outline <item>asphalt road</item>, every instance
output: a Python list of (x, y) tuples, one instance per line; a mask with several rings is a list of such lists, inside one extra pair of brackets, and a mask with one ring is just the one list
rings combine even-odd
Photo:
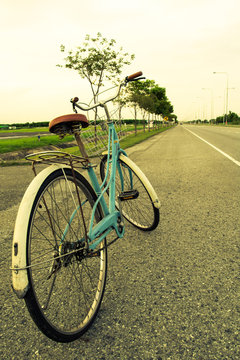
[[(239, 128), (232, 133), (222, 130), (215, 131), (211, 128), (178, 126), (130, 149), (129, 154), (147, 175), (157, 192), (161, 201), (161, 224), (154, 232), (147, 234), (137, 231), (129, 225), (124, 239), (119, 241), (109, 249), (109, 276), (103, 302), (98, 316), (92, 327), (81, 339), (69, 344), (58, 344), (48, 339), (38, 331), (29, 316), (23, 301), (16, 298), (11, 289), (10, 259), (11, 255), (11, 245), (14, 223), (20, 200), (32, 176), (30, 168), (22, 167), (0, 168), (0, 225), (1, 273), (2, 285), (0, 290), (1, 308), (0, 342), (0, 358), (5, 359), (85, 359), (92, 360), (133, 359), (150, 360), (171, 359), (175, 360), (196, 359), (240, 359), (240, 277), (239, 273), (240, 253), (240, 166), (208, 144), (210, 143), (239, 162)], [(236, 148), (233, 143), (236, 138)], [(196, 137), (193, 132), (202, 138)]]
[(206, 141), (210, 143), (221, 150), (221, 151), (225, 152), (230, 156), (234, 158), (238, 161), (240, 161), (240, 127), (232, 127), (210, 126), (206, 126), (200, 125), (202, 126), (185, 126), (185, 128), (193, 131), (197, 135), (201, 137)]

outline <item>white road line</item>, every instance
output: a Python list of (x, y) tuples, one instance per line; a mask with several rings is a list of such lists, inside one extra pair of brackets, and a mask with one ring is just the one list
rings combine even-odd
[(240, 166), (240, 162), (236, 160), (230, 156), (226, 153), (221, 150), (207, 141), (196, 134), (190, 130), (185, 127), (183, 128), (185, 129), (201, 140), (213, 148), (227, 158), (237, 165)]

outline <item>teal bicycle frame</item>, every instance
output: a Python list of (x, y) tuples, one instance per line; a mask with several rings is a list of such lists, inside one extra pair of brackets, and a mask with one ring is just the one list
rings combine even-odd
[[(87, 235), (88, 249), (95, 250), (105, 237), (111, 232), (115, 230), (118, 239), (124, 237), (125, 228), (122, 217), (121, 212), (117, 210), (115, 204), (116, 194), (115, 185), (117, 168), (120, 176), (120, 179), (123, 191), (123, 177), (120, 167), (117, 162), (120, 153), (127, 154), (120, 148), (119, 141), (114, 124), (115, 123), (108, 121), (108, 147), (107, 166), (105, 178), (100, 186), (92, 165), (90, 163), (87, 169), (90, 180), (97, 197), (97, 199), (93, 206), (90, 224)], [(73, 213), (65, 229), (61, 242), (62, 244), (74, 218), (81, 206), (84, 207), (85, 202), (83, 202)], [(94, 226), (93, 226), (96, 210), (99, 202), (104, 215), (102, 220)], [(108, 189), (109, 193), (109, 204), (106, 203), (104, 196)], [(83, 243), (86, 239), (81, 239), (79, 243)], [(110, 172), (110, 177), (108, 181), (107, 180)], [(111, 172), (110, 169), (110, 162), (111, 164)]]
[[(122, 238), (124, 235), (124, 227), (121, 213), (116, 209), (115, 202), (115, 181), (117, 165), (117, 161), (119, 154), (124, 150), (120, 150), (119, 141), (113, 122), (109, 122), (108, 125), (109, 129), (108, 142), (108, 149), (107, 166), (106, 175), (101, 186), (100, 185), (92, 166), (89, 167), (88, 172), (91, 183), (95, 191), (97, 196), (97, 200), (94, 205), (93, 208), (91, 220), (89, 228), (88, 238), (89, 240), (89, 249), (94, 250), (111, 231), (114, 229), (118, 238)], [(103, 211), (104, 217), (97, 225), (93, 227), (94, 218), (95, 212), (99, 202)], [(109, 206), (107, 206), (104, 195), (109, 188)], [(108, 183), (107, 180), (108, 176), (110, 171), (110, 177)], [(110, 162), (111, 164), (111, 173), (110, 170)], [(121, 171), (120, 176), (121, 178)], [(99, 238), (96, 240), (94, 239)]]
[[(87, 239), (83, 238), (79, 240), (79, 243), (83, 243), (86, 239), (88, 243), (87, 245), (89, 250), (95, 250), (97, 247), (109, 233), (115, 230), (118, 239), (124, 237), (125, 228), (121, 211), (117, 211), (115, 203), (116, 199), (115, 187), (116, 181), (116, 171), (118, 171), (120, 178), (121, 190), (124, 191), (124, 185), (123, 176), (120, 165), (117, 161), (121, 153), (128, 155), (120, 148), (118, 136), (113, 122), (110, 117), (106, 103), (114, 98), (112, 98), (103, 103), (96, 104), (91, 109), (95, 107), (100, 106), (104, 108), (106, 114), (108, 127), (108, 145), (107, 166), (105, 178), (100, 186), (92, 165), (89, 163), (87, 169), (91, 184), (97, 196), (97, 199), (93, 207), (89, 229), (87, 235)], [(94, 226), (95, 213), (99, 203), (103, 212), (103, 217), (101, 221)], [(62, 244), (73, 219), (80, 208), (80, 206), (84, 206), (83, 202), (73, 213), (70, 220), (65, 229), (60, 245)], [(109, 203), (108, 206), (103, 195), (108, 191), (109, 197)], [(132, 177), (130, 169), (129, 172), (130, 187), (132, 188)], [(118, 95), (122, 85), (121, 83), (118, 90)], [(90, 109), (85, 109), (78, 106), (81, 110), (89, 110)], [(109, 174), (110, 171), (110, 179), (107, 181)], [(118, 209), (122, 209), (120, 205)], [(110, 162), (111, 164), (111, 172), (110, 169)]]

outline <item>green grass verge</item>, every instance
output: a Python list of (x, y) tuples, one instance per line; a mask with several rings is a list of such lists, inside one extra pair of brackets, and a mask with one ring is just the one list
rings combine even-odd
[(60, 140), (58, 136), (54, 135), (49, 135), (51, 136), (42, 136), (40, 140), (40, 142), (37, 137), (30, 137), (14, 139), (6, 139), (0, 140), (0, 153), (4, 153), (18, 151), (26, 149), (31, 149), (52, 145), (58, 145), (65, 142), (69, 142), (74, 140), (73, 136), (66, 136), (64, 139)]
[[(64, 137), (61, 141), (57, 135), (41, 136), (40, 141), (38, 139), (36, 135), (31, 137), (16, 138), (8, 139), (0, 138), (0, 154), (17, 151), (33, 149), (46, 146), (53, 145), (57, 145), (68, 142), (70, 142), (75, 139), (72, 135)], [(34, 131), (41, 133), (41, 131), (48, 131), (48, 128), (36, 128), (34, 129), (20, 129), (15, 131), (20, 133), (25, 131), (30, 133)], [(97, 131), (100, 136), (104, 133), (103, 132), (100, 126), (97, 126)], [(82, 137), (88, 137), (88, 131), (82, 130)], [(132, 130), (134, 126), (129, 126), (123, 130), (127, 131)], [(5, 133), (9, 131), (9, 135), (16, 130), (8, 130), (6, 131), (1, 131)]]
[[(8, 142), (9, 150), (7, 151), (11, 151), (24, 149), (28, 149), (46, 146), (47, 145), (59, 145), (60, 143), (72, 141), (74, 137), (70, 136), (65, 137), (63, 140), (59, 140), (59, 136), (50, 136), (42, 137), (40, 143), (37, 138), (28, 138), (18, 139), (4, 140), (0, 140), (0, 153), (4, 153), (3, 149), (7, 150), (7, 143), (6, 143), (5, 148), (2, 148), (2, 143)], [(171, 128), (172, 126), (167, 127), (161, 127), (160, 129), (148, 131), (147, 128), (145, 132), (142, 131), (137, 133), (137, 135), (133, 134), (130, 135), (120, 141), (120, 145), (122, 149), (126, 149), (144, 141), (147, 139)], [(0, 167), (6, 166), (17, 165), (29, 165), (30, 162), (23, 160), (13, 160), (11, 161), (7, 161), (0, 163)], [(67, 148), (63, 150), (73, 155), (80, 155), (78, 146)]]
[(10, 130), (6, 129), (0, 129), (0, 134), (3, 133), (10, 133), (8, 134), (15, 133), (24, 133), (39, 132), (39, 133), (43, 132), (47, 132), (49, 131), (48, 127), (38, 127), (34, 128), (29, 128), (13, 129)]
[[(155, 130), (151, 130), (149, 133), (147, 130), (144, 132), (142, 131), (138, 133), (136, 134), (138, 135), (132, 134), (121, 140), (120, 141), (120, 145), (122, 149), (126, 149), (130, 147), (140, 143), (146, 140), (151, 137), (156, 135), (162, 132), (167, 130), (173, 126), (168, 126), (170, 127), (163, 127), (159, 129)], [(78, 146), (73, 146), (75, 147), (68, 148), (63, 151), (65, 151), (73, 155), (80, 155), (80, 154)]]

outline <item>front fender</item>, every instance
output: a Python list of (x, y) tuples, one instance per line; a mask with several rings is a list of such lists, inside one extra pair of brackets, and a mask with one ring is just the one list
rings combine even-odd
[(121, 160), (129, 166), (139, 177), (142, 181), (144, 185), (148, 191), (151, 198), (153, 204), (155, 208), (160, 209), (160, 202), (156, 193), (151, 184), (145, 175), (141, 170), (130, 158), (126, 156), (121, 153), (119, 157), (120, 159)]

